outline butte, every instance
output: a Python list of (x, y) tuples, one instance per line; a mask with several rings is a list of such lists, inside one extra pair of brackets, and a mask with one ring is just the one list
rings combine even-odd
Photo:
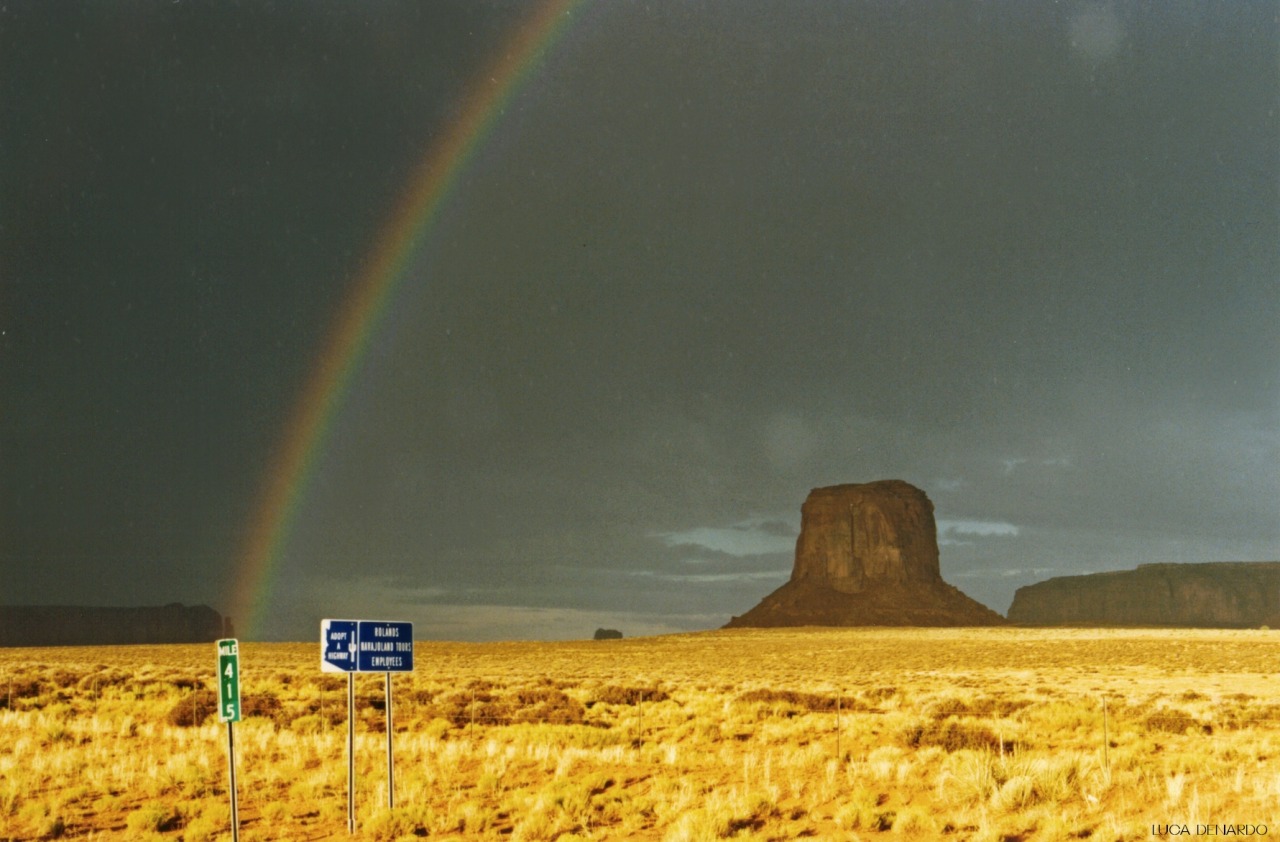
[(846, 484), (813, 489), (803, 504), (801, 525), (791, 579), (746, 613), (732, 618), (725, 628), (805, 626), (988, 626), (1005, 624), (1004, 618), (941, 579), (933, 504), (922, 490), (900, 480), (884, 480), (861, 484)]

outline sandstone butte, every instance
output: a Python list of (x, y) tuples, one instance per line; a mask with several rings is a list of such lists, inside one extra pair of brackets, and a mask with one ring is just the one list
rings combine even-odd
[(900, 480), (884, 480), (861, 484), (848, 484), (812, 489), (802, 507), (802, 520), (791, 578), (744, 615), (732, 618), (725, 628), (801, 626), (991, 626), (1005, 623), (1004, 618), (944, 581), (941, 575), (933, 504), (922, 490)]
[(234, 637), (230, 618), (225, 618), (214, 609), (203, 605), (190, 607), (175, 603), (164, 606), (140, 607), (32, 606), (0, 606), (0, 646), (66, 646), (210, 642), (222, 637)]
[(1147, 563), (1131, 570), (1058, 577), (1017, 589), (1008, 618), (1018, 624), (1035, 625), (1161, 626), (1238, 628), (1266, 626), (1280, 627), (1280, 562)]

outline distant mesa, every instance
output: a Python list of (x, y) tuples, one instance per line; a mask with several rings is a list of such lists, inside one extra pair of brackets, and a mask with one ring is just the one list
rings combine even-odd
[(593, 640), (607, 640), (622, 639), (624, 634), (620, 631), (615, 629), (598, 628), (594, 634)]
[(188, 607), (178, 603), (163, 606), (147, 607), (22, 606), (0, 606), (0, 646), (72, 646), (211, 642), (220, 638), (234, 636), (230, 618), (224, 618), (216, 610), (204, 605)]
[(1263, 626), (1280, 627), (1280, 562), (1149, 563), (1132, 570), (1059, 577), (1019, 588), (1009, 610), (1009, 621), (1025, 625), (1145, 626), (1241, 628)]
[(725, 628), (801, 626), (988, 626), (1004, 624), (1005, 619), (941, 579), (933, 505), (923, 491), (899, 479), (832, 486), (812, 490), (802, 506), (802, 520), (791, 579), (745, 614), (730, 621)]

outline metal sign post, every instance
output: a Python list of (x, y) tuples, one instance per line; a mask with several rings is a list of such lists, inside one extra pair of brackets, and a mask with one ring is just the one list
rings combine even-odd
[(355, 833), (355, 780), (354, 757), (354, 679), (356, 667), (358, 621), (326, 619), (321, 621), (321, 672), (346, 673), (348, 678), (348, 724), (347, 745), (348, 767), (348, 833)]
[(238, 813), (234, 737), (234, 722), (239, 721), (241, 717), (241, 701), (239, 680), (240, 672), (238, 652), (238, 641), (234, 639), (223, 639), (216, 642), (218, 654), (218, 712), (219, 720), (227, 723), (230, 812), (233, 842), (238, 842)]
[(348, 834), (354, 834), (356, 825), (355, 814), (355, 779), (354, 756), (354, 687), (355, 673), (351, 671), (348, 675), (348, 811)]
[(358, 672), (385, 672), (388, 787), (388, 807), (394, 808), (393, 718), (391, 684), (391, 673), (413, 671), (413, 623), (325, 619), (321, 624), (321, 670), (327, 672), (347, 673), (348, 679), (348, 832), (355, 833), (354, 708), (354, 675)]
[(394, 777), (392, 735), (393, 731), (392, 714), (392, 698), (391, 687), (392, 673), (388, 671), (385, 675), (386, 689), (386, 720), (387, 754), (388, 784), (388, 809), (394, 809)]

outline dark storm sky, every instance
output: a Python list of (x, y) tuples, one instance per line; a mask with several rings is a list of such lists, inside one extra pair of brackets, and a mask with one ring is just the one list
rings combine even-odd
[[(803, 496), (814, 486), (898, 477), (923, 487), (937, 506), (944, 578), (1002, 612), (1019, 584), (1154, 561), (1280, 559), (1280, 26), (1275, 2), (709, 2), (584, 4), (513, 97), (464, 171), (410, 267), (329, 430), (282, 553), (264, 636), (312, 639), (322, 615), (415, 619), (418, 637), (584, 637), (603, 624), (634, 634), (718, 626), (787, 579)], [(271, 460), (341, 305), (420, 161), (458, 117), (534, 6), (518, 2), (183, 3), (0, 4), (0, 603), (225, 604)]]

